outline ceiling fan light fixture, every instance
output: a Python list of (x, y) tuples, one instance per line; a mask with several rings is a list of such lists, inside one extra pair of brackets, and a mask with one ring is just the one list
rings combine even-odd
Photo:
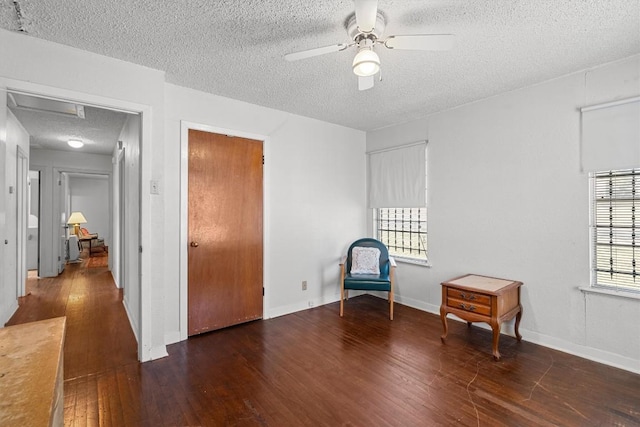
[(352, 65), (354, 74), (361, 77), (366, 77), (375, 75), (380, 69), (380, 60), (378, 56), (371, 48), (367, 47), (368, 48), (361, 48), (358, 52), (354, 58), (353, 65)]
[(75, 148), (79, 148), (83, 147), (84, 143), (82, 141), (74, 139), (71, 139), (67, 142), (70, 147)]

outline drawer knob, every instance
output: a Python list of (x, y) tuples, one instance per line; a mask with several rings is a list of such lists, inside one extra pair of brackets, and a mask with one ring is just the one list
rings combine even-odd
[(474, 311), (476, 308), (476, 306), (472, 305), (471, 304), (467, 305), (461, 302), (460, 307), (461, 308), (468, 311)]

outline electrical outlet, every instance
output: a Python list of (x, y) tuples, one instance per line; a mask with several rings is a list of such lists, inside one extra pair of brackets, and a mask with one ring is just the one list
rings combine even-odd
[(305, 280), (306, 281), (302, 281), (302, 290), (305, 291), (306, 291), (308, 286), (307, 285), (307, 281)]

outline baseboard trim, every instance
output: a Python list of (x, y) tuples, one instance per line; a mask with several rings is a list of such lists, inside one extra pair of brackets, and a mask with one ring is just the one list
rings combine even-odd
[(339, 301), (339, 295), (335, 295), (331, 296), (325, 296), (290, 305), (271, 308), (265, 310), (264, 319), (269, 319), (286, 315), (320, 306), (325, 305)]
[(168, 353), (166, 349), (166, 345), (162, 345), (160, 346), (152, 347), (149, 351), (149, 359), (145, 361), (148, 361), (155, 360), (163, 358), (168, 356)]
[(3, 308), (1, 317), (1, 321), (0, 326), (4, 327), (6, 323), (10, 320), (17, 310), (19, 306), (17, 300), (16, 301), (12, 301), (6, 308)]
[[(526, 329), (519, 328), (523, 340), (529, 342), (576, 356), (599, 363), (632, 372), (640, 374), (640, 361), (632, 358), (590, 347), (570, 342), (550, 336)], [(439, 316), (439, 312), (440, 306), (426, 303), (410, 298), (396, 297), (396, 302)], [(501, 334), (514, 337), (513, 320), (505, 324)], [(483, 323), (476, 323), (473, 325), (490, 330), (490, 326)], [(463, 322), (466, 322), (450, 314), (447, 319)]]
[(123, 299), (122, 303), (126, 313), (135, 338), (137, 343), (139, 343), (138, 329), (136, 324), (134, 322), (128, 307), (127, 300)]
[(165, 334), (165, 344), (167, 345), (176, 343), (182, 341), (180, 331), (173, 331)]

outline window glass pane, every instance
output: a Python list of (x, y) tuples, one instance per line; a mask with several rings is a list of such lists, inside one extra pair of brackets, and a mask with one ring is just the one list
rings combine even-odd
[(592, 176), (593, 192), (593, 221), (592, 230), (594, 255), (593, 260), (594, 279), (596, 285), (636, 290), (640, 290), (640, 278), (638, 274), (640, 247), (638, 240), (638, 234), (639, 224), (637, 211), (640, 206), (640, 196), (638, 192), (640, 185), (640, 169), (632, 169), (597, 173)]
[(376, 210), (377, 212), (377, 218), (375, 218), (377, 234), (377, 238), (383, 242), (387, 247), (392, 256), (427, 261), (427, 215), (426, 208), (380, 208)]

